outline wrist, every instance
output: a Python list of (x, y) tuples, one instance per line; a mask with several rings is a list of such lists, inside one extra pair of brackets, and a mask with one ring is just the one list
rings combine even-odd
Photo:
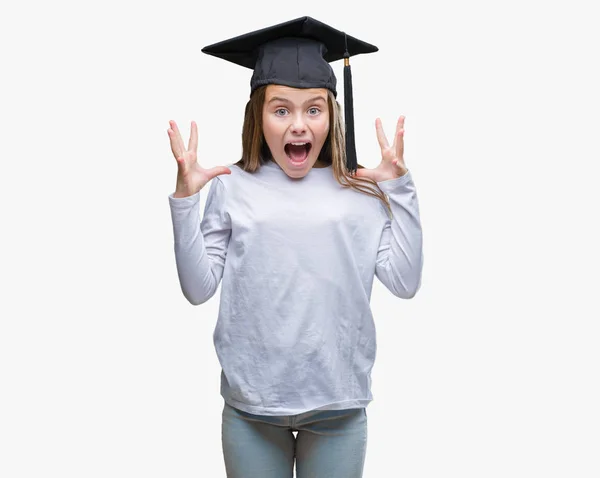
[(408, 173), (408, 169), (401, 167), (403, 168), (399, 168), (393, 173), (388, 177), (387, 177), (383, 180), (391, 180), (400, 178), (404, 176)]
[(182, 198), (189, 197), (197, 193), (199, 190), (195, 191), (188, 188), (182, 187), (177, 187), (174, 193), (173, 194), (173, 198)]
[(407, 174), (408, 173), (408, 169), (404, 167), (400, 167), (396, 177), (397, 178), (401, 177)]

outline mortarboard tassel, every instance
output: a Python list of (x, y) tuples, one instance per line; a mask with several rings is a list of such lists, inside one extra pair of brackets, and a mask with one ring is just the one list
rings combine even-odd
[(352, 80), (351, 67), (350, 68), (349, 57), (350, 57), (347, 46), (347, 38), (344, 56), (344, 99), (345, 121), (345, 126), (346, 158), (347, 168), (349, 172), (355, 172), (357, 169), (357, 161), (354, 130), (353, 107)]

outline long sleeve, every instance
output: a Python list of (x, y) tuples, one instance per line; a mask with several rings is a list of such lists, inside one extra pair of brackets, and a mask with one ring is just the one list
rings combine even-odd
[(174, 245), (176, 264), (180, 285), (185, 298), (193, 305), (199, 305), (209, 300), (215, 293), (222, 278), (226, 255), (231, 233), (231, 226), (228, 215), (224, 212), (225, 192), (223, 183), (218, 177), (211, 180), (204, 213), (202, 221), (199, 214), (200, 204), (200, 191), (194, 195), (183, 198), (174, 198), (172, 193), (169, 197), (174, 236)]
[(423, 264), (423, 247), (422, 232), (417, 194), (410, 171), (398, 178), (377, 183), (388, 196), (392, 211), (392, 219), (388, 221), (383, 231), (378, 251), (376, 263), (376, 276), (395, 296), (407, 299), (414, 297), (420, 287)]

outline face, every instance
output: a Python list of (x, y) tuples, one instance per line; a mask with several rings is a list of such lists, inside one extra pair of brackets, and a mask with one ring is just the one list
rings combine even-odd
[(329, 132), (329, 112), (327, 100), (328, 96), (327, 89), (322, 88), (308, 89), (301, 89), (278, 85), (268, 85), (263, 106), (263, 134), (272, 154), (274, 160), (287, 175), (293, 178), (302, 178), (314, 167), (323, 167), (324, 165), (317, 161), (320, 152)]

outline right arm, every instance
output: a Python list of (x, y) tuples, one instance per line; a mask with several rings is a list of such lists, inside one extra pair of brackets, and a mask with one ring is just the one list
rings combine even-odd
[(224, 211), (225, 192), (223, 182), (218, 178), (211, 182), (202, 222), (199, 214), (200, 192), (188, 197), (176, 198), (170, 195), (169, 200), (173, 225), (175, 254), (177, 270), (181, 289), (186, 299), (193, 305), (199, 305), (209, 300), (215, 293), (222, 277), (231, 233), (231, 226), (228, 216)]
[(175, 121), (170, 121), (168, 132), (171, 144), (171, 149), (177, 162), (178, 170), (175, 192), (169, 196), (174, 235), (175, 251), (177, 270), (182, 291), (187, 300), (195, 306), (207, 301), (213, 296), (222, 277), (227, 249), (231, 232), (231, 227), (224, 210), (224, 187), (222, 181), (218, 179), (212, 183), (208, 194), (204, 217), (201, 223), (199, 213), (200, 191), (212, 179), (221, 174), (231, 174), (231, 170), (223, 165), (208, 169), (202, 168), (197, 161), (198, 136), (196, 123), (192, 122), (190, 140), (186, 149)]

